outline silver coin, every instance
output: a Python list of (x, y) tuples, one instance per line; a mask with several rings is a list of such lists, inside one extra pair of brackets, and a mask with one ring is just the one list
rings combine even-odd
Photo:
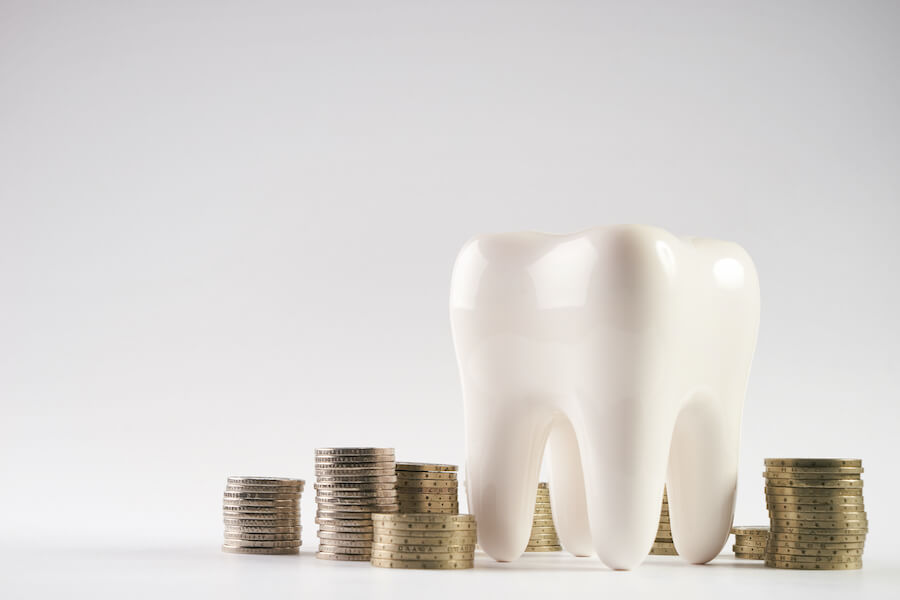
[(394, 448), (362, 447), (334, 447), (332, 448), (316, 448), (314, 453), (318, 456), (325, 455), (351, 455), (394, 454)]
[(341, 554), (335, 553), (318, 551), (315, 556), (319, 559), (342, 561), (369, 561), (371, 556), (370, 554)]
[(373, 533), (369, 532), (363, 533), (357, 533), (335, 532), (319, 529), (317, 536), (321, 539), (350, 540), (351, 541), (371, 541), (373, 538)]
[(319, 552), (324, 552), (338, 554), (364, 554), (369, 555), (371, 552), (371, 545), (369, 544), (364, 547), (349, 547), (330, 544), (324, 544), (320, 543), (319, 548)]
[(299, 547), (301, 544), (299, 540), (275, 541), (244, 540), (234, 539), (225, 539), (223, 545), (226, 547), (248, 547), (271, 548), (290, 548)]
[(299, 535), (302, 531), (302, 526), (292, 527), (287, 526), (279, 527), (267, 527), (245, 526), (225, 526), (225, 532), (235, 534), (254, 534), (271, 535), (282, 534)]
[(287, 548), (274, 548), (252, 547), (233, 547), (223, 545), (222, 550), (223, 552), (236, 554), (259, 554), (276, 555), (299, 554), (299, 547)]
[(295, 541), (299, 542), (301, 539), (301, 532), (284, 534), (261, 534), (233, 533), (225, 530), (224, 539), (229, 540), (262, 541)]
[(288, 478), (274, 477), (257, 477), (235, 476), (229, 476), (227, 480), (227, 484), (242, 485), (252, 485), (257, 486), (268, 485), (284, 487), (298, 487), (302, 488), (305, 484), (305, 480)]

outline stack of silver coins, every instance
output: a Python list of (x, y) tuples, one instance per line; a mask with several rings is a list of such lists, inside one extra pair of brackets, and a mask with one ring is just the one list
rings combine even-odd
[(672, 537), (667, 496), (667, 490), (664, 485), (664, 490), (660, 515), (660, 519), (657, 534), (651, 549), (650, 555), (677, 555)]
[(372, 513), (392, 513), (398, 511), (394, 448), (319, 448), (315, 451), (317, 522), (318, 526), (319, 547), (316, 557), (331, 560), (354, 561), (368, 561), (371, 557), (371, 547), (373, 535)]
[(734, 526), (731, 531), (735, 537), (735, 543), (733, 546), (733, 550), (735, 557), (741, 559), (760, 560), (764, 560), (769, 528), (766, 526), (742, 526), (740, 527)]
[(527, 552), (549, 552), (562, 550), (553, 522), (549, 488), (549, 484), (545, 482), (538, 483), (531, 535), (525, 550)]
[(862, 463), (859, 459), (800, 458), (796, 459), (766, 459), (764, 476), (766, 483), (765, 492), (770, 521), (765, 560), (767, 566), (784, 569), (835, 570), (860, 569), (868, 525), (863, 499)]
[(432, 513), (410, 514), (373, 514), (374, 533), (371, 562), (375, 567), (407, 569), (467, 569), (474, 567), (474, 552), (476, 541), (476, 524), (473, 515)]
[(223, 497), (223, 509), (225, 526), (223, 552), (242, 554), (298, 554), (301, 543), (300, 500), (304, 487), (304, 480), (272, 477), (229, 477)]
[(455, 514), (459, 512), (457, 471), (458, 467), (454, 465), (428, 463), (396, 462), (397, 488), (400, 513), (432, 513)]

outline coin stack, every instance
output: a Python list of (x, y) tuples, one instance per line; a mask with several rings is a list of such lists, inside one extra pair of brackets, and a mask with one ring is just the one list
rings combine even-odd
[(304, 480), (268, 477), (228, 477), (223, 502), (224, 522), (225, 526), (223, 552), (240, 554), (298, 554), (301, 543), (301, 529), (299, 508), (301, 495), (304, 488)]
[(770, 526), (765, 561), (766, 566), (786, 569), (837, 570), (860, 569), (868, 523), (863, 501), (861, 475), (863, 471), (860, 459), (817, 459), (765, 459), (766, 499), (770, 517)]
[(396, 462), (397, 489), (400, 513), (428, 513), (459, 514), (457, 466), (451, 465), (430, 463)]
[(366, 561), (370, 560), (373, 531), (371, 513), (390, 513), (398, 511), (394, 453), (393, 448), (318, 448), (315, 452), (317, 520), (318, 527), (319, 547), (316, 557), (322, 559), (352, 561)]
[(537, 493), (531, 535), (525, 550), (527, 552), (549, 552), (562, 550), (553, 522), (549, 490), (549, 484), (545, 482), (539, 482), (537, 488)]
[(473, 515), (464, 514), (422, 513), (418, 514), (391, 513), (373, 515), (374, 534), (371, 553), (371, 562), (373, 566), (387, 568), (418, 569), (465, 569), (474, 567), (474, 552), (476, 541), (476, 524)]
[(731, 531), (735, 536), (735, 543), (733, 546), (733, 551), (736, 558), (756, 560), (764, 560), (769, 528), (766, 526), (744, 526), (740, 527), (733, 527)]
[(669, 516), (669, 512), (666, 487), (664, 485), (664, 490), (659, 524), (656, 539), (655, 539), (650, 552), (651, 555), (677, 555), (672, 537)]

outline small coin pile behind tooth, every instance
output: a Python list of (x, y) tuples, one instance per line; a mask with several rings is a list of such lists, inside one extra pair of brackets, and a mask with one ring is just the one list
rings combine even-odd
[(827, 570), (860, 569), (868, 525), (863, 499), (862, 463), (860, 459), (765, 459), (765, 492), (770, 524), (765, 556), (765, 566), (786, 569)]
[(549, 484), (545, 482), (538, 483), (532, 530), (525, 552), (549, 552), (562, 550), (553, 522), (549, 490)]
[(398, 509), (394, 452), (393, 448), (320, 448), (315, 451), (317, 522), (318, 527), (319, 547), (316, 557), (322, 559), (348, 561), (366, 561), (370, 560), (373, 535), (372, 513), (395, 513)]
[(371, 554), (371, 562), (373, 566), (385, 568), (418, 569), (465, 569), (474, 567), (474, 552), (476, 541), (476, 524), (473, 515), (464, 514), (421, 513), (372, 514), (374, 530)]
[(733, 527), (731, 531), (735, 536), (735, 543), (733, 546), (733, 551), (736, 558), (756, 560), (764, 560), (769, 528), (766, 526), (744, 526), (740, 527)]
[(426, 513), (455, 514), (459, 513), (457, 466), (433, 463), (396, 462), (397, 490), (400, 513)]
[(229, 477), (223, 497), (223, 509), (225, 526), (223, 552), (240, 554), (298, 554), (301, 543), (300, 500), (304, 487), (304, 480), (268, 477)]
[(650, 552), (651, 555), (677, 555), (673, 541), (669, 518), (669, 511), (666, 488), (664, 487), (659, 525), (656, 538)]

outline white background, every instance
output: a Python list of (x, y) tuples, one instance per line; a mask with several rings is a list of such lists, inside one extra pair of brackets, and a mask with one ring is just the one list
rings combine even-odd
[[(819, 596), (896, 587), (898, 380), (900, 173), (900, 6), (895, 2), (287, 2), (0, 2), (0, 514), (0, 596), (55, 595), (245, 595), (262, 583), (295, 591), (453, 594), (495, 584), (507, 590), (715, 591), (752, 596), (798, 580)], [(448, 275), (458, 247), (476, 232), (530, 229), (562, 232), (618, 222), (649, 223), (687, 234), (737, 241), (755, 258), (762, 285), (762, 326), (745, 409), (737, 524), (765, 524), (761, 471), (766, 456), (835, 456), (863, 458), (870, 529), (865, 570), (855, 574), (787, 574), (721, 559), (704, 568), (658, 557), (631, 574), (613, 574), (594, 559), (531, 556), (502, 567), (483, 556), (470, 574), (404, 574), (295, 558), (222, 556), (220, 495), (228, 473), (313, 477), (312, 452), (317, 445), (396, 446), (399, 459), (464, 463), (462, 407), (447, 313)], [(306, 552), (315, 547), (311, 486), (303, 501)]]

